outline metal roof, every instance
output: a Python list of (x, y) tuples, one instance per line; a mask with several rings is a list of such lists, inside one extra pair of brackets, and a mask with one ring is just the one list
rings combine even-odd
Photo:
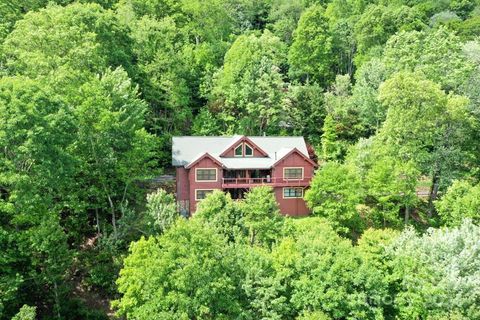
[(251, 141), (268, 154), (268, 157), (246, 157), (238, 158), (220, 157), (220, 154), (224, 152), (227, 148), (234, 146), (244, 136), (237, 135), (233, 136), (225, 136), (207, 137), (191, 136), (173, 137), (172, 150), (172, 166), (186, 166), (200, 157), (207, 153), (223, 164), (226, 168), (237, 169), (255, 169), (270, 168), (276, 161), (280, 159), (293, 149), (296, 148), (308, 158), (309, 157), (306, 145), (303, 137), (285, 137), (263, 136), (259, 137), (253, 136), (247, 136)]

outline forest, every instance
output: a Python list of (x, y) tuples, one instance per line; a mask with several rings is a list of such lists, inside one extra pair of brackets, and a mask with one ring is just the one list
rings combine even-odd
[[(409, 319), (442, 320), (480, 319), (480, 0), (0, 0), (0, 319), (138, 319), (241, 319), (250, 320)], [(281, 216), (270, 187), (253, 188), (241, 202), (221, 192), (214, 192), (201, 202), (195, 215), (187, 220), (178, 215), (174, 194), (170, 190), (145, 188), (145, 181), (171, 171), (171, 137), (177, 135), (236, 135), (303, 136), (316, 152), (319, 165), (305, 199), (313, 214), (302, 219)]]

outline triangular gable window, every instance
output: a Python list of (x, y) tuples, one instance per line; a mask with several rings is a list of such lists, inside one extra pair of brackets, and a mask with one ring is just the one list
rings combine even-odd
[(245, 156), (248, 157), (252, 157), (253, 155), (253, 150), (249, 145), (245, 143)]
[(243, 145), (241, 144), (237, 146), (234, 151), (234, 155), (237, 157), (242, 157), (243, 155)]

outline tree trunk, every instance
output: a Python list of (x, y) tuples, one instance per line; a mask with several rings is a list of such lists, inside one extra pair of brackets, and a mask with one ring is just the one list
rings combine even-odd
[(254, 231), (251, 227), (250, 232), (251, 235), (250, 240), (250, 245), (253, 246), (255, 242), (256, 233), (255, 230)]
[(407, 225), (409, 224), (410, 213), (410, 209), (411, 210), (409, 206), (406, 206), (405, 209), (404, 224)]
[(55, 307), (58, 320), (59, 319), (61, 319), (60, 309), (60, 305), (58, 293), (58, 288), (57, 283), (58, 282), (54, 281), (54, 291)]
[(99, 213), (97, 206), (95, 209), (96, 220), (97, 236), (99, 236), (101, 232), (100, 228)]
[(435, 210), (434, 206), (434, 202), (437, 198), (439, 186), (440, 179), (439, 176), (439, 172), (434, 172), (433, 176), (432, 177), (432, 183), (430, 189), (428, 205), (428, 217), (430, 218), (432, 217)]
[(111, 210), (111, 215), (112, 215), (111, 219), (113, 230), (115, 240), (117, 237), (117, 230), (116, 221), (115, 210), (113, 202), (110, 196), (111, 195), (107, 195)]

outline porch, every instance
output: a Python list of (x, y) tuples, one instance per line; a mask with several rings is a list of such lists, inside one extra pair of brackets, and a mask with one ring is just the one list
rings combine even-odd
[(311, 177), (303, 177), (303, 179), (289, 179), (282, 177), (272, 177), (272, 170), (257, 170), (259, 169), (251, 170), (246, 169), (244, 170), (225, 170), (222, 180), (222, 188), (249, 188), (262, 185), (269, 185), (273, 187), (293, 186), (304, 187), (309, 185)]

